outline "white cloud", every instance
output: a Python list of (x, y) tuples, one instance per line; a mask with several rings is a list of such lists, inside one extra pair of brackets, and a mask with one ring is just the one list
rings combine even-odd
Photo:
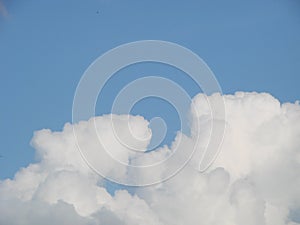
[[(99, 117), (74, 125), (66, 124), (62, 132), (53, 132), (49, 130), (36, 131), (31, 143), (35, 148), (40, 161), (20, 170), (12, 180), (5, 180), (0, 182), (0, 224), (20, 225), (51, 224), (97, 225), (102, 224), (189, 225), (259, 225), (296, 225), (300, 224), (291, 214), (300, 214), (297, 210), (300, 206), (300, 104), (281, 104), (269, 94), (247, 93), (240, 92), (233, 95), (223, 96), (226, 104), (226, 131), (220, 153), (217, 159), (209, 169), (203, 173), (198, 172), (199, 160), (209, 137), (211, 122), (209, 109), (205, 96), (201, 94), (193, 99), (199, 113), (192, 112), (192, 137), (187, 137), (179, 132), (172, 148), (164, 147), (147, 154), (147, 157), (137, 157), (138, 153), (130, 150), (127, 146), (120, 144), (114, 135), (109, 115)], [(162, 166), (152, 174), (140, 173), (112, 161), (104, 153), (105, 146), (109, 146), (114, 157), (121, 161), (141, 164), (148, 164), (167, 157), (178, 145), (183, 155), (195, 142), (194, 138), (200, 132), (200, 142), (196, 154), (186, 167), (172, 179), (157, 185), (135, 189), (135, 195), (125, 190), (118, 190), (113, 196), (106, 188), (104, 180), (89, 168), (79, 153), (73, 133), (73, 127), (77, 132), (79, 144), (96, 152), (94, 158), (101, 161), (101, 168), (105, 174), (113, 174), (125, 180), (132, 178), (148, 179), (144, 176), (163, 176), (169, 168)], [(122, 139), (140, 150), (145, 149), (151, 136), (147, 121), (140, 117), (114, 115), (113, 120)], [(136, 141), (128, 136), (127, 125), (129, 120), (134, 133), (140, 140)], [(93, 130), (96, 123), (98, 135), (105, 145), (99, 147), (98, 136)], [(223, 98), (219, 94), (207, 98)], [(199, 130), (195, 125), (197, 121), (201, 126)], [(183, 142), (177, 145), (181, 137)], [(92, 156), (87, 160), (93, 160)]]

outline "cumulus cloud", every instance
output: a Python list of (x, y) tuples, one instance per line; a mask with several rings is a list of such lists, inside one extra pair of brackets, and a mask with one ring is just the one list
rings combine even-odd
[[(300, 107), (298, 103), (293, 104), (289, 103), (281, 104), (277, 99), (266, 93), (249, 93), (239, 92), (233, 95), (218, 95), (206, 96), (200, 93), (193, 100), (197, 113), (191, 110), (192, 119), (191, 136), (187, 136), (179, 132), (171, 147), (164, 146), (154, 151), (146, 153), (147, 157), (140, 157), (140, 152), (131, 151), (126, 145), (120, 144), (114, 135), (110, 115), (98, 117), (72, 125), (67, 123), (61, 132), (53, 132), (49, 130), (42, 130), (35, 133), (31, 143), (36, 150), (39, 161), (19, 170), (14, 178), (0, 181), (0, 224), (20, 225), (51, 224), (100, 225), (104, 224), (187, 225), (298, 225), (300, 202)], [(96, 152), (94, 156), (100, 163), (105, 175), (113, 174), (127, 180), (133, 178), (142, 180), (153, 174), (142, 173), (110, 161), (104, 153), (105, 145), (113, 149), (111, 154), (120, 161), (142, 165), (155, 162), (171, 154), (178, 147), (183, 154), (196, 144), (195, 136), (200, 137), (195, 154), (189, 163), (177, 175), (162, 183), (146, 187), (140, 187), (129, 193), (126, 189), (120, 189), (111, 194), (104, 179), (93, 171), (87, 164), (78, 150), (78, 144)], [(207, 99), (224, 99), (226, 107), (226, 131), (219, 156), (206, 172), (199, 172), (199, 160), (208, 141), (210, 133), (211, 118)], [(113, 115), (113, 119), (121, 136), (140, 150), (145, 149), (151, 137), (151, 132), (148, 127), (148, 122), (141, 117), (122, 115)], [(126, 128), (129, 120), (135, 136), (139, 137), (138, 141), (131, 140), (127, 135)], [(161, 166), (158, 171), (152, 171), (157, 176), (163, 176), (168, 168)], [(76, 129), (77, 141), (72, 130)], [(105, 143), (99, 146), (99, 138)], [(96, 124), (97, 132), (93, 132)], [(200, 124), (200, 128), (194, 124)]]

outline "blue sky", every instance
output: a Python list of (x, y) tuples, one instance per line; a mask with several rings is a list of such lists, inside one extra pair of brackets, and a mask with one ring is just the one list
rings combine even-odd
[[(282, 102), (289, 101), (293, 102), (299, 99), (300, 64), (300, 2), (295, 0), (240, 1), (236, 0), (220, 1), (148, 1), (100, 0), (78, 1), (44, 0), (10, 1), (3, 1), (9, 14), (6, 18), (0, 17), (0, 91), (1, 113), (0, 122), (1, 126), (0, 159), (0, 178), (12, 177), (16, 171), (34, 160), (34, 152), (29, 143), (34, 131), (45, 128), (61, 130), (64, 123), (71, 121), (73, 95), (78, 82), (83, 73), (93, 60), (108, 50), (121, 44), (137, 40), (152, 39), (171, 41), (189, 48), (205, 60), (216, 76), (225, 94), (240, 90), (245, 91), (269, 92)], [(198, 88), (180, 72), (167, 66), (147, 64), (133, 68), (126, 68), (114, 77), (105, 93), (106, 99), (97, 106), (97, 114), (109, 113), (109, 106), (118, 88), (139, 76), (157, 74), (171, 78), (185, 86), (191, 96), (199, 92)], [(147, 102), (142, 102), (133, 109), (133, 113), (143, 115), (147, 118), (160, 115), (166, 118), (169, 126), (168, 137), (164, 143), (169, 144), (178, 126), (175, 110), (156, 99), (151, 99)]]

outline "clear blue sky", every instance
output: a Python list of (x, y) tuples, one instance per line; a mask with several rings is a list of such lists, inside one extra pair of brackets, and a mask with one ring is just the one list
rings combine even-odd
[[(133, 41), (148, 39), (156, 39), (174, 42), (189, 48), (205, 60), (217, 77), (224, 93), (232, 93), (238, 90), (247, 91), (269, 92), (282, 102), (299, 100), (300, 96), (299, 84), (300, 80), (300, 2), (296, 0), (263, 0), (241, 1), (237, 0), (217, 1), (205, 0), (183, 1), (103, 0), (75, 1), (53, 0), (33, 0), (21, 1), (7, 0), (2, 2), (6, 7), (9, 14), (7, 18), (0, 17), (0, 98), (1, 106), (0, 155), (0, 178), (10, 177), (22, 166), (34, 161), (34, 151), (29, 144), (33, 131), (45, 128), (61, 130), (64, 123), (71, 121), (71, 110), (74, 91), (78, 82), (84, 71), (93, 60), (106, 51), (121, 44)], [(200, 91), (187, 79), (180, 72), (166, 66), (150, 65), (125, 69), (121, 73), (128, 75), (119, 80), (117, 73), (106, 93), (107, 99), (97, 106), (97, 115), (109, 112), (109, 105), (118, 88), (139, 76), (157, 74), (171, 77), (189, 90), (191, 96)], [(165, 143), (169, 143), (178, 126), (174, 110), (156, 99), (150, 99), (147, 103), (142, 102), (134, 108), (133, 112), (149, 118), (159, 115), (165, 116), (170, 124), (168, 138)]]

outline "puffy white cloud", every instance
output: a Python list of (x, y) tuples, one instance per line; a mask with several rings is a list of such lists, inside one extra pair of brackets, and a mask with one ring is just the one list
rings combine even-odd
[[(179, 132), (170, 149), (166, 146), (146, 154), (142, 154), (150, 140), (151, 132), (148, 127), (148, 122), (141, 117), (109, 115), (98, 117), (72, 125), (67, 123), (61, 132), (53, 132), (49, 130), (42, 130), (35, 133), (32, 142), (40, 161), (20, 170), (13, 179), (3, 180), (0, 184), (0, 224), (20, 225), (51, 224), (99, 225), (108, 224), (195, 225), (298, 225), (300, 202), (300, 107), (298, 103), (293, 104), (289, 103), (282, 104), (269, 94), (247, 93), (239, 92), (234, 95), (221, 96), (217, 94), (208, 97), (200, 93), (193, 99), (197, 112), (191, 111), (192, 119), (191, 138)], [(198, 171), (200, 159), (210, 136), (212, 118), (207, 99), (217, 102), (224, 98), (226, 109), (226, 131), (219, 154), (215, 162), (203, 173)], [(111, 194), (105, 180), (91, 169), (85, 161), (91, 162), (90, 166), (98, 164), (104, 175), (117, 177), (124, 180), (136, 179), (145, 180), (152, 176), (164, 177), (167, 171), (178, 163), (183, 155), (189, 152), (196, 142), (197, 150), (189, 163), (176, 175), (164, 182), (152, 186), (135, 188), (131, 193), (124, 189)], [(176, 149), (181, 152), (168, 164), (163, 164), (154, 171), (146, 173), (142, 173), (123, 164), (147, 165), (164, 159), (172, 154)], [(84, 160), (77, 146), (84, 147), (81, 152), (88, 156)], [(137, 139), (130, 137), (127, 123)], [(121, 162), (117, 162), (111, 159), (109, 154)], [(199, 144), (195, 139), (199, 134)], [(113, 150), (108, 154), (105, 149)], [(114, 136), (116, 131), (120, 139)], [(77, 139), (73, 136), (76, 131)]]

